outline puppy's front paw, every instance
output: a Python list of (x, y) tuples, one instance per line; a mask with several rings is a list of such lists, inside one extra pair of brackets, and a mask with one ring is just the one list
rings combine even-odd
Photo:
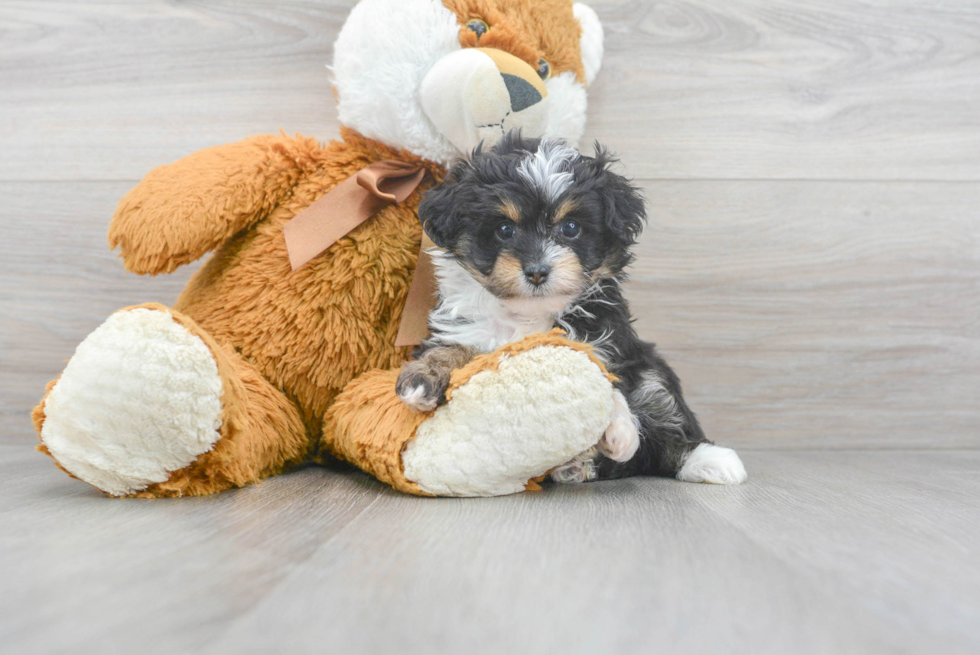
[(396, 384), (396, 393), (401, 400), (412, 409), (419, 412), (428, 412), (434, 410), (440, 403), (444, 402), (446, 389), (449, 383), (449, 374), (424, 365), (419, 362), (410, 362), (403, 367)]
[(620, 391), (616, 390), (613, 394), (614, 406), (612, 419), (601, 440), (598, 447), (603, 454), (617, 462), (624, 462), (629, 460), (635, 455), (639, 445), (639, 435), (637, 422), (628, 405), (627, 401)]

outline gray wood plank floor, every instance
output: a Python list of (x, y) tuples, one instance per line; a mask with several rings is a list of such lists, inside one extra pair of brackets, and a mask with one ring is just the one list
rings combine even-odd
[(1, 595), (0, 651), (7, 653), (169, 652), (411, 653), (558, 652), (817, 653), (966, 653), (980, 650), (980, 558), (980, 451), (756, 451), (745, 453), (751, 479), (742, 487), (724, 488), (650, 478), (546, 489), (542, 492), (487, 500), (421, 499), (397, 494), (359, 473), (313, 468), (285, 475), (255, 487), (202, 499), (112, 501), (64, 475), (24, 446), (0, 446)]
[(608, 32), (604, 70), (592, 88), (587, 136), (613, 148), (645, 191), (651, 215), (629, 290), (641, 333), (656, 341), (677, 369), (710, 437), (741, 449), (751, 476), (746, 486), (730, 489), (647, 479), (562, 488), (495, 500), (427, 500), (405, 497), (347, 469), (308, 469), (213, 498), (152, 502), (110, 500), (64, 475), (36, 452), (28, 412), (80, 340), (120, 306), (146, 301), (172, 302), (196, 266), (152, 280), (126, 274), (104, 242), (114, 204), (147, 170), (207, 146), (277, 129), (331, 139), (338, 129), (327, 68), (331, 45), (354, 0), (0, 1), (0, 357), (0, 653), (399, 652), (975, 653), (980, 650), (980, 219), (980, 7), (976, 0), (863, 2), (858, 0), (728, 1), (592, 0)]

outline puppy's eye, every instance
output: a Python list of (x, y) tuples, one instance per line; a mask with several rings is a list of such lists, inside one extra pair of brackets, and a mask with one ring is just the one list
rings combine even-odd
[(505, 222), (498, 226), (496, 230), (496, 234), (499, 239), (504, 240), (509, 240), (514, 236), (515, 232), (515, 228), (513, 224), (509, 222)]
[(562, 222), (560, 229), (563, 236), (570, 239), (576, 238), (580, 235), (581, 227), (576, 221), (567, 220)]
[(542, 80), (547, 80), (551, 75), (551, 70), (550, 65), (547, 61), (543, 59), (539, 59), (537, 72), (539, 76)]
[(466, 27), (470, 30), (475, 33), (478, 39), (484, 35), (488, 31), (489, 27), (487, 23), (480, 19), (472, 19), (466, 23)]

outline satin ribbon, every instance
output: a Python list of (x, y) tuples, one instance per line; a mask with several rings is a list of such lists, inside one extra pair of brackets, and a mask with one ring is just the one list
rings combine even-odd
[(385, 160), (370, 165), (342, 182), (288, 222), (283, 229), (292, 271), (297, 270), (322, 253), (334, 243), (389, 204), (404, 202), (420, 184), (425, 174), (425, 168), (392, 160)]
[[(283, 230), (291, 268), (295, 271), (304, 266), (348, 233), (389, 204), (403, 202), (415, 191), (424, 178), (426, 170), (420, 166), (392, 160), (384, 160), (370, 165), (343, 181), (326, 194), (286, 223)], [(432, 263), (425, 250), (434, 245), (423, 235), (422, 248), (406, 301), (395, 346), (418, 345), (428, 332), (428, 316), (435, 303), (435, 281)]]

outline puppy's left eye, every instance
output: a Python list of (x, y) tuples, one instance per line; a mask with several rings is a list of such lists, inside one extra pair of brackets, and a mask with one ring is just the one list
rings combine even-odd
[(562, 222), (560, 229), (563, 236), (570, 239), (577, 238), (581, 232), (581, 226), (574, 221), (568, 220)]

